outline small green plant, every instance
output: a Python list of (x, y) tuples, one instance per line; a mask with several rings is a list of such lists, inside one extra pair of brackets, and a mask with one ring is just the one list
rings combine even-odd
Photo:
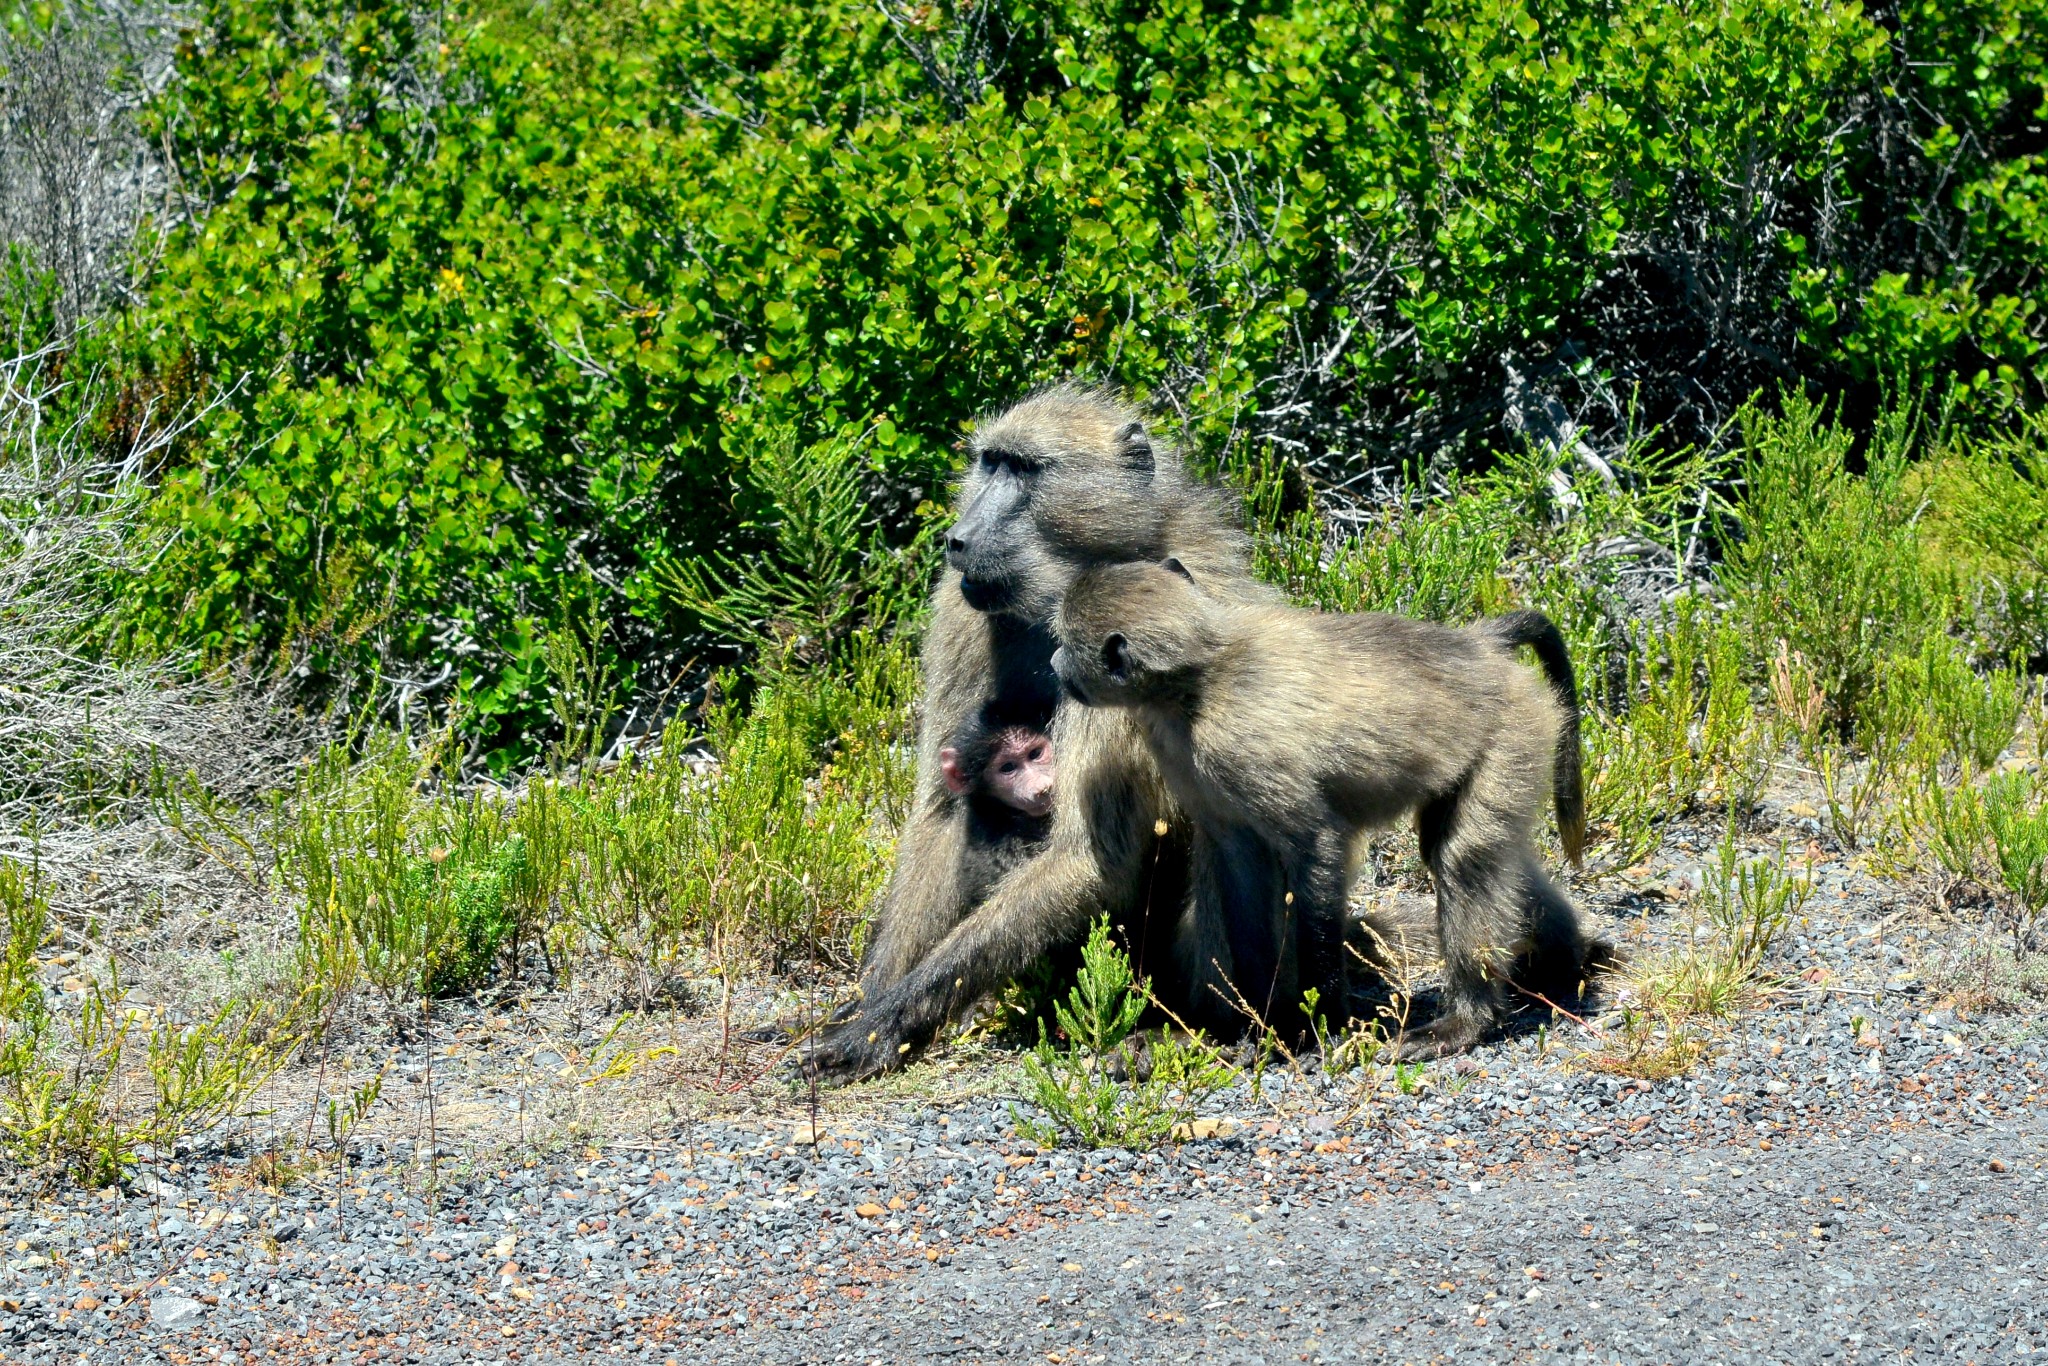
[(1746, 978), (1756, 974), (1775, 939), (1798, 915), (1810, 893), (1810, 882), (1791, 873), (1785, 848), (1781, 845), (1775, 858), (1743, 859), (1737, 846), (1732, 818), (1717, 849), (1715, 863), (1702, 883), (1701, 900), (1733, 970)]
[(191, 1024), (160, 1015), (150, 1025), (142, 1051), (148, 1085), (146, 1107), (123, 1104), (122, 1086), (141, 1012), (127, 1005), (119, 980), (87, 979), (81, 1000), (60, 1018), (46, 1004), (35, 955), (48, 929), (48, 909), (33, 871), (0, 860), (0, 912), (4, 912), (7, 941), (0, 955), (0, 1141), (25, 1167), (68, 1170), (87, 1185), (114, 1182), (143, 1144), (173, 1154), (183, 1137), (233, 1115), (292, 1055), (301, 1033), (293, 1010), (278, 1014), (267, 1007), (229, 1000)]
[(149, 1143), (163, 1156), (174, 1156), (184, 1138), (231, 1116), (289, 1060), (297, 1044), (293, 1020), (276, 1018), (265, 1008), (228, 1000), (206, 1016), (187, 1024), (160, 1016), (146, 1040), (146, 1065), (153, 1084), (154, 1106), (146, 1131)]
[(1716, 615), (1704, 596), (1689, 594), (1678, 600), (1664, 626), (1651, 634), (1642, 653), (1629, 656), (1629, 706), (1620, 717), (1594, 715), (1586, 729), (1589, 819), (1607, 831), (1619, 862), (1632, 862), (1656, 848), (1662, 822), (1715, 798), (1730, 811), (1746, 815), (1765, 782), (1777, 745), (1777, 731), (1758, 711), (1744, 671), (1741, 633)]
[(1972, 668), (1960, 649), (1944, 635), (1930, 636), (1917, 657), (1903, 663), (1901, 685), (1917, 698), (1916, 712), (1924, 718), (1927, 727), (1960, 769), (1989, 770), (2013, 740), (2025, 703), (2024, 679), (2017, 668), (2007, 667), (1980, 673)]
[[(1230, 1083), (1236, 1073), (1207, 1043), (1159, 1031), (1142, 1059), (1124, 1046), (1147, 1005), (1143, 985), (1135, 979), (1128, 958), (1111, 940), (1106, 920), (1097, 922), (1083, 948), (1081, 965), (1069, 997), (1053, 1006), (1064, 1046), (1053, 1044), (1041, 1018), (1038, 1043), (1023, 1061), (1033, 1100), (1050, 1118), (1043, 1123), (1018, 1115), (1019, 1131), (1047, 1148), (1069, 1135), (1085, 1146), (1147, 1148), (1169, 1137), (1176, 1127), (1192, 1120), (1199, 1102)], [(1119, 1063), (1129, 1079), (1122, 1082), (1109, 1073)]]
[(2039, 780), (2024, 771), (1998, 775), (1984, 785), (1981, 794), (1984, 823), (1990, 838), (1996, 870), (2014, 903), (2010, 925), (2015, 955), (2020, 957), (2037, 947), (2043, 910), (2048, 908), (2048, 803)]
[(110, 1092), (119, 1072), (127, 1028), (126, 1017), (110, 1010), (102, 992), (90, 991), (74, 1027), (62, 1028), (46, 1004), (37, 955), (48, 931), (48, 908), (40, 884), (40, 869), (0, 859), (0, 912), (4, 912), (7, 941), (0, 955), (0, 1138), (15, 1159), (30, 1168), (67, 1167), (89, 1185), (114, 1180), (131, 1147), (128, 1137), (109, 1122)]
[(379, 1101), (389, 1065), (388, 1061), (374, 1077), (350, 1090), (346, 1097), (331, 1097), (326, 1100), (322, 1114), (332, 1153), (338, 1156), (344, 1155), (351, 1135)]
[(525, 837), (514, 830), (502, 805), (478, 795), (434, 798), (423, 790), (431, 775), (431, 758), (413, 754), (401, 736), (372, 736), (361, 759), (352, 757), (345, 742), (330, 746), (306, 765), (293, 792), (280, 803), (278, 861), (288, 887), (300, 896), (299, 979), (322, 1002), (351, 988), (359, 976), (370, 983), (394, 1014), (419, 999), (473, 990), (494, 972), (501, 953), (523, 924), (519, 893), (535, 890), (524, 874), (530, 855)]
[(1935, 468), (1933, 493), (1940, 515), (1941, 549), (1964, 562), (1971, 579), (1982, 628), (1993, 653), (2048, 654), (2048, 417), (2037, 411), (1977, 442), (1957, 442)]
[(1906, 830), (1934, 865), (1955, 883), (1980, 882), (1985, 878), (1984, 861), (1991, 840), (1979, 791), (1966, 783), (1948, 787), (1938, 782), (1927, 782), (1907, 792), (1901, 813)]
[(1265, 530), (1255, 538), (1253, 564), (1260, 577), (1284, 587), (1296, 599), (1327, 611), (1381, 611), (1458, 623), (1505, 606), (1511, 599), (1504, 571), (1516, 524), (1501, 499), (1484, 489), (1459, 491), (1446, 498), (1425, 501), (1417, 490), (1344, 538), (1333, 540), (1323, 519), (1311, 507), (1284, 517), (1277, 511), (1286, 485), (1277, 468), (1269, 468), (1254, 484), (1248, 499), (1249, 521)]

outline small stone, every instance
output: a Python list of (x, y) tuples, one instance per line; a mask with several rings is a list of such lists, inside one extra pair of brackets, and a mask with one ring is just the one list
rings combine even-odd
[(1999, 1159), (1992, 1159), (1989, 1163), (1989, 1169), (1994, 1173), (2005, 1173), (2008, 1169), (2006, 1163)]
[(196, 1299), (172, 1295), (159, 1295), (152, 1300), (149, 1311), (151, 1322), (160, 1328), (179, 1329), (191, 1326), (201, 1321), (205, 1314), (206, 1306)]
[(855, 1212), (859, 1217), (871, 1219), (880, 1217), (887, 1212), (883, 1206), (872, 1202), (865, 1202), (855, 1208)]

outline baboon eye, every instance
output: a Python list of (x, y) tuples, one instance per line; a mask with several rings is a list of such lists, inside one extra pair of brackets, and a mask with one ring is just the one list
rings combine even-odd
[(1006, 774), (1012, 773), (1016, 771), (1017, 766), (1014, 761), (1005, 761), (999, 767), (999, 772)]
[(1102, 650), (1103, 665), (1110, 674), (1120, 678), (1127, 672), (1128, 663), (1127, 639), (1120, 633), (1113, 633), (1105, 640)]

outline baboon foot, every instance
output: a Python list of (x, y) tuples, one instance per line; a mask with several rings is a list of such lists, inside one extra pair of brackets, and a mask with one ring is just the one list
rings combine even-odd
[(1392, 1061), (1403, 1062), (1431, 1060), (1468, 1052), (1482, 1041), (1487, 1031), (1486, 1023), (1468, 1016), (1443, 1014), (1397, 1039), (1385, 1055)]
[(806, 1078), (831, 1083), (847, 1083), (873, 1077), (905, 1064), (917, 1049), (911, 1040), (902, 1035), (888, 1015), (876, 1013), (851, 1018), (824, 1031), (814, 1042), (803, 1047), (800, 1070)]

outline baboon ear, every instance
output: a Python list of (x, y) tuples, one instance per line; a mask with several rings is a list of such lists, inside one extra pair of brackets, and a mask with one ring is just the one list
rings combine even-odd
[(1149, 472), (1153, 469), (1153, 452), (1149, 437), (1142, 422), (1132, 421), (1119, 430), (1114, 439), (1117, 454), (1122, 461), (1133, 468)]
[(946, 746), (939, 753), (939, 760), (942, 777), (948, 789), (957, 795), (966, 793), (970, 785), (967, 777), (960, 765), (958, 751), (955, 747)]
[(1177, 557), (1169, 557), (1162, 561), (1160, 567), (1182, 578), (1190, 583), (1194, 582), (1193, 576)]
[(1128, 676), (1130, 663), (1127, 638), (1121, 633), (1112, 633), (1105, 639), (1102, 649), (1102, 664), (1107, 674), (1116, 681), (1123, 682)]

